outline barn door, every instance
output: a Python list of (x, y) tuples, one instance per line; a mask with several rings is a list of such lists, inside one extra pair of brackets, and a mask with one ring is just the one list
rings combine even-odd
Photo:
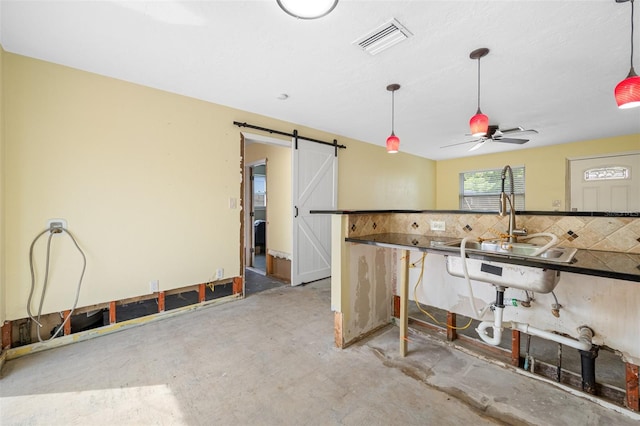
[(329, 277), (331, 273), (331, 216), (327, 214), (310, 214), (310, 210), (337, 210), (337, 149), (333, 146), (294, 138), (293, 144), (294, 148), (292, 160), (293, 247), (291, 285), (297, 285)]

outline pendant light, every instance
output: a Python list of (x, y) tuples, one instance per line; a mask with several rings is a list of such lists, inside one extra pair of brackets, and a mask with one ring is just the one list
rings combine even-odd
[(279, 6), (288, 14), (296, 18), (303, 19), (314, 19), (322, 17), (328, 14), (337, 6), (338, 0), (276, 0)]
[(400, 88), (400, 84), (391, 84), (387, 86), (387, 90), (392, 92), (392, 130), (391, 135), (387, 138), (386, 143), (387, 153), (397, 153), (399, 149), (400, 139), (394, 134), (394, 97), (395, 91)]
[(476, 114), (469, 121), (472, 136), (479, 137), (486, 135), (489, 124), (489, 118), (481, 112), (480, 107), (480, 59), (489, 53), (489, 49), (485, 48), (479, 48), (470, 53), (470, 58), (478, 61), (478, 105)]
[(634, 15), (634, 0), (616, 0), (617, 3), (631, 1), (631, 39), (630, 70), (628, 76), (615, 87), (615, 98), (619, 108), (624, 109), (640, 107), (640, 77), (636, 73), (633, 66), (633, 57)]

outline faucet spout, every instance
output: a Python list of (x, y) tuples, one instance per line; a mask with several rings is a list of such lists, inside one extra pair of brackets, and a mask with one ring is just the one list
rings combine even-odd
[[(509, 205), (508, 241), (512, 243), (517, 241), (517, 235), (526, 236), (528, 231), (525, 228), (521, 229), (516, 229), (515, 208), (514, 181), (513, 172), (510, 166), (506, 165), (503, 169), (501, 175), (501, 188), (499, 214), (501, 216), (505, 216), (507, 208), (507, 201)], [(510, 191), (509, 196), (505, 192), (505, 183), (507, 171), (509, 175)]]

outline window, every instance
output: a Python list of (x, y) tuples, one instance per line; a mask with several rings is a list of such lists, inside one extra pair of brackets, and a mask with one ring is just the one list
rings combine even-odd
[[(490, 169), (488, 170), (469, 171), (460, 173), (459, 209), (463, 210), (486, 211), (498, 211), (500, 205), (499, 196), (501, 192), (502, 184), (501, 174), (503, 169)], [(525, 170), (524, 166), (512, 167), (514, 182), (513, 191), (515, 195), (515, 210), (524, 210), (525, 204)], [(507, 174), (505, 181), (505, 193), (510, 194), (511, 192), (509, 175)]]
[(619, 180), (630, 179), (630, 170), (628, 167), (620, 166), (612, 166), (610, 167), (594, 168), (586, 170), (584, 173), (584, 181), (603, 180)]

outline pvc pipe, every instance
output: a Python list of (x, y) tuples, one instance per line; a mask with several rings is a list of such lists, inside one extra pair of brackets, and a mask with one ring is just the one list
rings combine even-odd
[[(503, 315), (504, 307), (495, 307), (494, 314), (494, 319), (493, 323), (490, 321), (485, 321), (481, 322), (476, 330), (483, 341), (491, 345), (496, 346), (501, 342), (502, 335), (503, 329), (502, 322), (503, 324)], [(486, 331), (489, 327), (493, 327), (493, 337), (490, 337)]]
[(593, 331), (587, 327), (581, 327), (579, 330), (580, 336), (578, 340), (566, 337), (527, 325), (529, 324), (515, 322), (511, 322), (511, 328), (527, 334), (533, 335), (578, 349), (578, 350), (587, 351), (591, 349), (592, 344), (591, 340), (593, 336)]
[[(510, 328), (527, 334), (536, 336), (562, 344), (583, 351), (589, 351), (592, 347), (593, 332), (589, 327), (583, 326), (578, 329), (579, 335), (577, 340), (572, 338), (566, 337), (544, 330), (533, 327), (528, 324), (511, 321)], [(476, 330), (482, 340), (490, 345), (497, 346), (501, 341), (503, 329), (503, 315), (504, 307), (495, 307), (494, 314), (494, 321), (484, 321), (479, 324)], [(486, 331), (489, 327), (493, 327), (493, 337), (490, 337)]]
[(462, 266), (465, 279), (468, 289), (473, 317), (474, 317), (480, 313), (479, 318), (483, 318), (482, 317), (486, 311), (486, 308), (481, 311), (482, 312), (478, 311), (475, 304), (473, 291), (467, 266), (466, 259), (466, 244), (468, 240), (472, 239), (472, 237), (468, 236), (461, 241), (460, 246), (460, 253)]

